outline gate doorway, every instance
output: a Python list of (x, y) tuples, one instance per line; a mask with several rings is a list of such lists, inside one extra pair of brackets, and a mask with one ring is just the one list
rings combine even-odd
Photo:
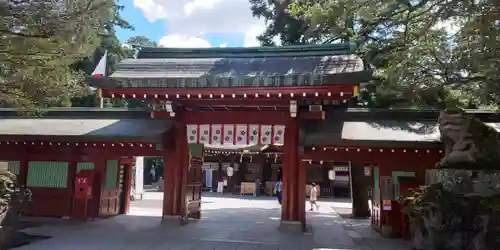
[[(192, 150), (191, 152), (190, 163), (188, 172), (187, 185), (186, 198), (186, 202), (187, 210), (186, 215), (188, 219), (201, 219), (202, 200), (203, 177), (202, 172), (203, 158), (198, 156), (194, 156)], [(200, 152), (203, 154), (203, 151)]]
[(119, 200), (119, 214), (125, 214), (126, 212), (127, 204), (127, 192), (126, 183), (127, 183), (132, 180), (128, 180), (129, 175), (130, 176), (129, 172), (130, 167), (124, 164), (121, 164), (119, 168), (119, 188), (118, 192)]

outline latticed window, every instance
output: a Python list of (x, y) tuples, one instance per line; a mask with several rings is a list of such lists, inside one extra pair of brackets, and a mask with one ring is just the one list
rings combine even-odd
[(106, 172), (105, 189), (112, 189), (117, 188), (118, 168), (118, 161), (116, 160), (107, 160), (106, 168)]
[(68, 166), (67, 162), (40, 161), (29, 161), (28, 166), (27, 187), (33, 187), (56, 188), (67, 188)]
[(285, 78), (287, 77), (283, 76), (277, 76), (278, 80), (278, 83), (277, 81), (278, 86), (285, 86)]
[(199, 83), (198, 87), (203, 88), (209, 87), (208, 86), (208, 79), (204, 78), (200, 78), (198, 82)]
[(322, 79), (322, 75), (314, 75), (314, 76), (311, 82), (310, 81), (310, 85), (321, 85)]
[(178, 79), (178, 83), (176, 87), (179, 88), (186, 88), (186, 79), (182, 78), (180, 79)]
[(163, 78), (161, 78), (160, 80), (159, 78), (158, 87), (162, 88), (163, 87), (168, 87), (167, 84), (167, 79)]
[(288, 75), (290, 76), (285, 77), (284, 86), (292, 86), (294, 77), (293, 75)]
[(302, 76), (302, 81), (300, 81), (298, 85), (303, 86), (309, 85), (310, 83), (310, 75), (305, 74), (303, 75)]
[(217, 80), (219, 88), (220, 87), (230, 87), (229, 83), (230, 83), (229, 79), (225, 77), (224, 78), (220, 78)]
[(262, 76), (260, 77), (259, 78), (257, 82), (256, 80), (256, 84), (258, 84), (255, 86), (265, 86), (267, 78), (267, 77)]

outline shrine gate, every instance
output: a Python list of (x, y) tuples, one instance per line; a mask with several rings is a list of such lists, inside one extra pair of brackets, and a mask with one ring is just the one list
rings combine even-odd
[(357, 97), (360, 83), (370, 80), (371, 75), (365, 68), (361, 59), (353, 53), (352, 44), (296, 46), (273, 48), (223, 48), (201, 49), (140, 48), (136, 59), (127, 59), (117, 65), (114, 73), (108, 77), (96, 76), (92, 82), (94, 86), (99, 87), (102, 97), (143, 100), (153, 107), (152, 117), (156, 119), (169, 119), (174, 122), (173, 128), (167, 133), (163, 145), (166, 159), (163, 217), (189, 217), (200, 218), (201, 180), (201, 165), (190, 161), (191, 145), (198, 144), (216, 146), (283, 145), (283, 179), (284, 185), (282, 215), (283, 223), (305, 224), (304, 204), (305, 200), (305, 168), (301, 166), (303, 148), (299, 141), (299, 121), (324, 119), (324, 109), (346, 106), (349, 101)]
[[(232, 147), (246, 147), (254, 145), (279, 145), (282, 150), (281, 159), (284, 185), (282, 213), (283, 224), (305, 226), (305, 189), (307, 168), (318, 166), (329, 168), (336, 162), (350, 162), (353, 188), (353, 216), (369, 216), (366, 186), (373, 186), (372, 224), (380, 231), (385, 226), (392, 226), (394, 231), (403, 231), (404, 218), (395, 201), (398, 193), (384, 192), (385, 187), (398, 191), (404, 186), (425, 184), (425, 169), (432, 168), (441, 157), (443, 150), (437, 127), (438, 110), (383, 110), (349, 109), (348, 104), (357, 96), (360, 85), (372, 77), (365, 69), (361, 59), (353, 54), (350, 45), (317, 45), (273, 48), (233, 48), (187, 49), (145, 48), (140, 50), (136, 59), (128, 59), (118, 64), (114, 73), (110, 76), (97, 72), (90, 81), (104, 97), (143, 101), (146, 105), (141, 109), (59, 108), (43, 110), (43, 117), (29, 118), (19, 116), (19, 110), (0, 108), (0, 163), (18, 176), (20, 183), (33, 191), (33, 199), (23, 213), (28, 215), (79, 218), (107, 217), (127, 212), (131, 182), (131, 170), (135, 156), (165, 157), (163, 218), (201, 218), (201, 167), (203, 160), (203, 144), (211, 148)], [(84, 169), (95, 170), (92, 194), (83, 213), (75, 197), (75, 174)], [(482, 121), (498, 127), (500, 116), (496, 111), (467, 111)], [(371, 177), (365, 178), (364, 167), (370, 168)]]

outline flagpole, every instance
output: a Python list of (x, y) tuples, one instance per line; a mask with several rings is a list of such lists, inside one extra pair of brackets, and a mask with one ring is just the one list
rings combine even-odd
[[(106, 70), (107, 56), (108, 52), (107, 49), (104, 53), (103, 57), (101, 58), (96, 66), (96, 67), (92, 73), (92, 76), (101, 77), (105, 77), (106, 75)], [(100, 89), (98, 89), (99, 103), (100, 108), (104, 108), (104, 99), (102, 96), (102, 90)]]

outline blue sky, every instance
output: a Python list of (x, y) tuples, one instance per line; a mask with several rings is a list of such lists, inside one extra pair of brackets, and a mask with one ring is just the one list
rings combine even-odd
[(125, 42), (130, 36), (145, 36), (167, 47), (221, 47), (258, 46), (255, 37), (263, 31), (263, 21), (252, 17), (249, 7), (248, 0), (120, 0), (119, 4), (126, 6), (121, 14), (123, 18), (130, 22), (136, 30), (118, 30), (117, 34), (121, 42)]

